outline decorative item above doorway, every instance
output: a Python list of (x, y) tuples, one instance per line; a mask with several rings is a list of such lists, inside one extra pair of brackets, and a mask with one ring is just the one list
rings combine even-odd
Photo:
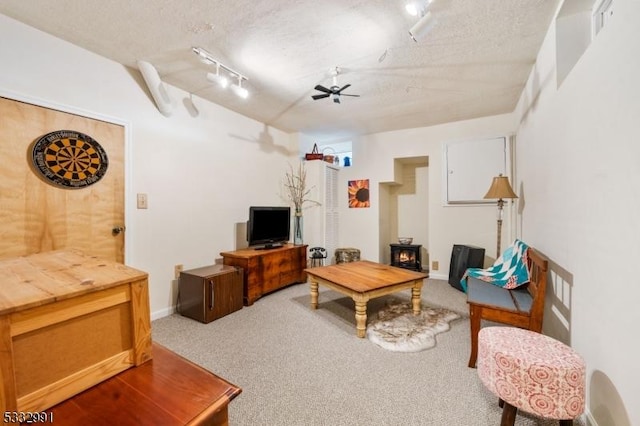
[(99, 143), (86, 134), (71, 130), (59, 130), (43, 135), (35, 141), (32, 151), (32, 160), (34, 168), (46, 182), (56, 186), (71, 189), (77, 189), (89, 186), (99, 181), (106, 173), (108, 166), (108, 158), (106, 152)]

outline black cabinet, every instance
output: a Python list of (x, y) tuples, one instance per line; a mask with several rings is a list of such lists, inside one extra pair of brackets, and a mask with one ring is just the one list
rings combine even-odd
[(453, 246), (450, 264), (449, 279), (448, 281), (451, 286), (461, 291), (463, 291), (460, 281), (467, 268), (482, 268), (484, 264), (485, 249), (479, 247), (464, 245), (456, 245)]

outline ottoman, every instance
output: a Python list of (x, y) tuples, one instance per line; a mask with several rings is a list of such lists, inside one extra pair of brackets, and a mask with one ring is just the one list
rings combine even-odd
[(584, 411), (585, 401), (585, 384), (586, 366), (581, 356), (568, 346), (548, 336), (527, 330), (511, 327), (494, 326), (481, 329), (478, 338), (478, 375), (484, 385), (499, 398), (503, 409), (501, 425), (514, 425), (517, 409), (545, 418), (560, 420), (560, 425), (572, 425), (574, 420)]
[(354, 262), (360, 260), (360, 250), (355, 248), (337, 248), (335, 251), (335, 260), (336, 264)]

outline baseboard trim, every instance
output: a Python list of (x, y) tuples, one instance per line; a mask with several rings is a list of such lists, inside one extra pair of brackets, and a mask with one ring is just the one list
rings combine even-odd
[(588, 426), (599, 426), (595, 419), (593, 417), (590, 411), (586, 407), (585, 411), (582, 416), (584, 423)]
[(176, 310), (175, 306), (171, 306), (151, 313), (151, 321), (165, 317), (171, 315), (176, 312)]
[(429, 272), (429, 278), (443, 280), (448, 280), (448, 275), (446, 274)]

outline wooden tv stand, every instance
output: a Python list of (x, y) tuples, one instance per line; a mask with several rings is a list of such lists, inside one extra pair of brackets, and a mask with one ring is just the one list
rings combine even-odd
[(306, 275), (304, 270), (307, 266), (307, 245), (300, 245), (286, 244), (281, 247), (269, 249), (261, 249), (249, 248), (220, 253), (224, 264), (242, 268), (244, 272), (243, 285), (243, 302), (245, 306), (251, 306), (255, 300), (268, 293), (292, 284), (306, 281)]

